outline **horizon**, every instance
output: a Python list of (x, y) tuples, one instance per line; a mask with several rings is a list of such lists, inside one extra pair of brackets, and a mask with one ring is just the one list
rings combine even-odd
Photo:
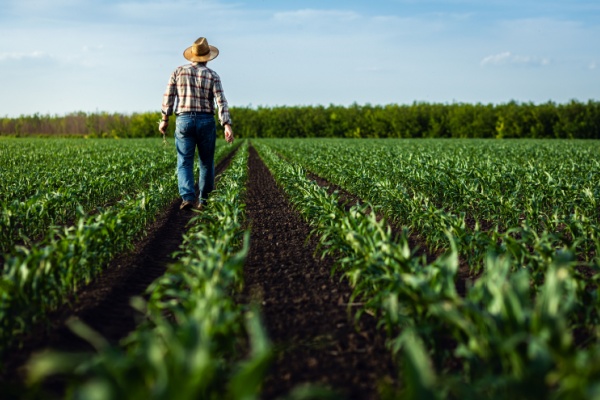
[[(280, 105), (266, 106), (262, 105), (250, 106), (238, 105), (228, 106), (232, 108), (250, 109), (254, 110), (261, 109), (290, 108), (315, 107), (321, 107), (325, 108), (334, 107), (340, 107), (349, 108), (353, 106), (366, 107), (384, 107), (389, 106), (410, 107), (416, 105), (424, 104), (436, 106), (469, 105), (475, 105), (501, 107), (513, 103), (517, 104), (518, 106), (531, 105), (535, 107), (547, 104), (551, 104), (556, 106), (567, 105), (575, 102), (581, 104), (596, 103), (600, 103), (600, 100), (595, 100), (591, 99), (584, 101), (580, 101), (576, 99), (572, 99), (565, 102), (560, 102), (549, 101), (537, 103), (533, 102), (521, 102), (512, 100), (502, 103), (487, 103), (449, 102), (445, 103), (437, 102), (390, 103), (382, 104), (362, 103), (364, 104), (353, 103), (348, 105), (334, 104), (288, 105)], [(43, 113), (37, 112), (30, 114), (23, 114), (15, 116), (0, 115), (0, 118), (16, 119), (26, 117), (31, 117), (37, 115), (41, 117), (60, 118), (75, 115), (81, 113), (88, 115), (99, 115), (103, 114), (114, 115), (130, 116), (138, 114), (160, 113), (160, 110), (153, 110), (126, 112), (101, 110), (86, 111), (82, 110), (75, 110), (62, 113)]]

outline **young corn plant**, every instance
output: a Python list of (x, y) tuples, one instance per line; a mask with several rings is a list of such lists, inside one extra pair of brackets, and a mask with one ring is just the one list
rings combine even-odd
[[(562, 233), (564, 226), (573, 226), (576, 220), (581, 227), (570, 236), (578, 257), (590, 262), (596, 252), (591, 238), (597, 230), (600, 209), (594, 206), (600, 196), (600, 191), (591, 189), (590, 182), (600, 183), (596, 174), (590, 173), (599, 167), (593, 156), (594, 148), (573, 142), (527, 142), (503, 143), (479, 141), (342, 141), (336, 140), (296, 141), (280, 140), (264, 141), (290, 159), (375, 205), (390, 219), (416, 233), (426, 240), (428, 247), (434, 252), (438, 249), (449, 249), (450, 244), (444, 232), (451, 229), (461, 258), (477, 273), (484, 262), (488, 247), (496, 240), (503, 240), (503, 236), (493, 235), (525, 226), (536, 231), (537, 235)], [(558, 240), (553, 247), (560, 248), (563, 244)]]
[[(405, 388), (400, 395), (406, 398), (430, 397), (503, 398), (559, 397), (575, 392), (571, 383), (576, 379), (564, 366), (591, 365), (598, 360), (596, 347), (576, 349), (573, 339), (571, 313), (581, 305), (579, 277), (572, 272), (576, 263), (569, 246), (556, 250), (557, 237), (551, 234), (539, 236), (527, 230), (526, 224), (519, 232), (521, 241), (533, 245), (534, 253), (489, 252), (484, 259), (483, 274), (474, 285), (468, 287), (464, 298), (457, 295), (454, 286), (458, 264), (458, 247), (460, 243), (451, 227), (445, 231), (452, 250), (428, 265), (423, 258), (414, 258), (403, 237), (393, 241), (384, 222), (378, 221), (359, 207), (354, 207), (347, 213), (339, 207), (336, 195), (329, 196), (324, 189), (306, 179), (304, 170), (298, 165), (285, 162), (266, 146), (259, 143), (257, 147), (261, 156), (293, 203), (314, 228), (314, 233), (320, 236), (326, 252), (338, 256), (338, 265), (355, 288), (354, 296), (358, 296), (378, 315), (390, 334), (390, 346), (404, 360)], [(576, 381), (592, 392), (599, 382), (594, 372)], [(568, 386), (558, 379), (568, 375)], [(530, 264), (526, 269), (522, 267), (523, 261)]]
[[(247, 174), (247, 145), (244, 145), (220, 180), (218, 187), (211, 195), (206, 208), (192, 220), (175, 264), (170, 266), (165, 275), (155, 281), (148, 289), (148, 302), (136, 301), (148, 319), (123, 341), (121, 347), (100, 346), (98, 355), (83, 363), (78, 360), (62, 371), (73, 378), (70, 390), (75, 398), (143, 398), (168, 399), (176, 398), (237, 399), (250, 399), (258, 397), (263, 379), (272, 356), (272, 351), (257, 309), (237, 304), (231, 294), (241, 287), (242, 269), (248, 246), (248, 235), (244, 241), (244, 191)], [(53, 354), (33, 361), (30, 368), (32, 384), (39, 381), (53, 371), (43, 370), (44, 362), (60, 359), (60, 355)], [(246, 354), (240, 350), (244, 341), (248, 341), (250, 351)]]
[[(5, 254), (4, 266), (0, 278), (0, 358), (7, 348), (18, 345), (22, 335), (28, 331), (33, 324), (44, 323), (49, 312), (59, 307), (82, 286), (90, 283), (113, 257), (129, 249), (140, 238), (148, 224), (154, 220), (155, 216), (177, 197), (176, 185), (169, 182), (173, 176), (172, 171), (165, 175), (163, 165), (171, 166), (174, 155), (159, 147), (158, 154), (172, 161), (146, 160), (153, 173), (132, 169), (124, 173), (131, 173), (144, 183), (145, 189), (137, 192), (136, 186), (129, 187), (133, 194), (121, 194), (122, 198), (114, 205), (100, 209), (92, 215), (86, 213), (75, 198), (71, 198), (72, 206), (77, 209), (78, 217), (73, 225), (68, 226), (52, 225), (47, 228), (47, 233), (31, 246), (16, 245), (10, 254)], [(47, 210), (42, 212), (48, 203), (35, 204), (39, 196), (25, 202), (24, 214), (18, 217), (34, 224), (40, 222), (36, 215), (50, 215)], [(140, 157), (157, 155), (156, 149), (143, 147), (155, 142), (134, 142), (124, 149), (136, 150)], [(227, 146), (220, 146), (216, 156), (222, 158), (232, 149)], [(5, 223), (13, 214), (5, 210), (2, 215)], [(45, 193), (60, 202), (67, 197)], [(88, 188), (93, 191), (89, 195), (99, 194), (97, 185)], [(113, 164), (108, 164), (109, 169), (119, 169)], [(57, 215), (53, 213), (49, 220), (55, 221)], [(115, 153), (123, 158), (129, 153)], [(112, 182), (105, 176), (101, 176), (104, 181)], [(131, 156), (125, 160), (131, 162)]]
[(105, 141), (61, 140), (46, 142), (46, 146), (37, 145), (32, 148), (19, 148), (8, 142), (3, 144), (11, 147), (10, 159), (19, 159), (19, 163), (9, 164), (4, 172), (8, 190), (0, 192), (0, 207), (2, 223), (0, 227), (0, 253), (13, 254), (15, 245), (33, 246), (47, 233), (49, 226), (70, 224), (80, 218), (82, 210), (87, 213), (95, 213), (127, 196), (131, 197), (148, 189), (152, 182), (165, 179), (174, 169), (172, 149), (161, 149), (152, 141), (129, 141), (125, 142)]
[(97, 215), (81, 217), (75, 226), (65, 227), (53, 227), (50, 233), (34, 248), (19, 247), (15, 254), (5, 261), (3, 273), (0, 277), (0, 354), (11, 345), (18, 343), (19, 338), (35, 323), (43, 323), (48, 313), (63, 304), (69, 295), (77, 293), (78, 288), (88, 283), (97, 276), (112, 257), (128, 249), (138, 239), (150, 221), (176, 196), (176, 192), (159, 185), (133, 198), (127, 199)]

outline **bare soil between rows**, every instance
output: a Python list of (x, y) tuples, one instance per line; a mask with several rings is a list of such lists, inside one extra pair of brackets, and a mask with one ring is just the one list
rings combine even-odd
[[(130, 298), (137, 296), (144, 296), (147, 288), (153, 281), (164, 274), (168, 265), (176, 260), (171, 257), (181, 244), (188, 222), (196, 213), (190, 210), (179, 211), (181, 199), (173, 201), (148, 229), (145, 238), (136, 243), (134, 249), (126, 254), (115, 259), (106, 267), (105, 271), (91, 283), (83, 288), (66, 304), (48, 317), (48, 323), (41, 323), (34, 327), (24, 339), (21, 347), (8, 352), (3, 361), (3, 369), (0, 373), (0, 386), (3, 392), (13, 394), (18, 399), (25, 373), (23, 366), (32, 354), (48, 348), (70, 352), (85, 351), (94, 351), (89, 344), (71, 332), (65, 324), (68, 318), (76, 317), (98, 332), (112, 344), (116, 344), (136, 327), (142, 317), (130, 305)], [(216, 176), (226, 169), (236, 151), (229, 154), (215, 167)], [(50, 389), (59, 390), (60, 384), (50, 386)]]
[(323, 385), (338, 392), (341, 397), (352, 399), (378, 399), (378, 386), (383, 383), (392, 384), (396, 381), (397, 373), (389, 351), (385, 346), (385, 334), (377, 328), (375, 318), (365, 313), (356, 323), (353, 308), (349, 310), (348, 305), (352, 290), (339, 275), (331, 276), (332, 260), (315, 256), (316, 239), (307, 240), (311, 229), (291, 207), (285, 196), (277, 186), (275, 180), (254, 149), (250, 147), (248, 187), (246, 198), (246, 210), (251, 230), (250, 250), (245, 267), (245, 302), (258, 301), (262, 306), (263, 317), (270, 337), (279, 352), (264, 385), (263, 398), (270, 399), (285, 395), (296, 386), (308, 383)]
[[(264, 385), (262, 398), (271, 399), (288, 394), (293, 388), (306, 383), (323, 385), (336, 391), (343, 399), (377, 399), (380, 384), (396, 384), (397, 372), (390, 352), (385, 346), (385, 336), (372, 316), (364, 314), (358, 322), (354, 318), (355, 307), (347, 307), (352, 290), (339, 275), (331, 275), (332, 259), (315, 257), (316, 239), (307, 240), (311, 229), (292, 208), (252, 146), (250, 152), (248, 189), (246, 198), (248, 219), (251, 229), (251, 247), (245, 267), (245, 288), (240, 300), (246, 302), (259, 301), (269, 335), (277, 350), (277, 356)], [(80, 291), (76, 298), (49, 317), (50, 323), (37, 325), (25, 339), (22, 347), (11, 352), (4, 358), (4, 370), (0, 376), (3, 398), (20, 398), (24, 372), (22, 367), (32, 354), (47, 348), (66, 351), (93, 351), (90, 345), (65, 327), (65, 321), (72, 316), (79, 318), (114, 344), (135, 329), (141, 317), (129, 304), (132, 296), (143, 296), (149, 284), (164, 273), (168, 264), (174, 261), (171, 256), (179, 247), (193, 211), (179, 211), (180, 200), (175, 200), (155, 222), (144, 240), (140, 241), (132, 252), (113, 261), (95, 281)], [(61, 397), (63, 383), (59, 380), (48, 387), (49, 393)], [(217, 166), (217, 174), (224, 170), (231, 160), (233, 152)]]

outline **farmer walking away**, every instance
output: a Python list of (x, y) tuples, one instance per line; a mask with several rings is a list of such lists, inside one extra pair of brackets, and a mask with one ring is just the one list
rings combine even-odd
[[(171, 75), (162, 102), (162, 118), (158, 129), (164, 135), (169, 123), (169, 115), (176, 113), (175, 141), (177, 152), (177, 169), (179, 193), (182, 198), (180, 209), (196, 208), (200, 210), (214, 187), (214, 157), (216, 138), (216, 126), (214, 118), (215, 99), (217, 104), (219, 122), (224, 128), (225, 141), (233, 144), (234, 137), (227, 103), (219, 75), (205, 64), (218, 56), (219, 50), (208, 43), (205, 37), (201, 37), (183, 52), (183, 56), (192, 63), (178, 67)], [(199, 160), (199, 193), (196, 197), (194, 185), (194, 174), (193, 167), (196, 148), (198, 148)]]

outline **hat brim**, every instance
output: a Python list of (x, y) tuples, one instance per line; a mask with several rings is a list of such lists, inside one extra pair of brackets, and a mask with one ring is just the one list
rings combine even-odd
[(215, 46), (209, 45), (210, 52), (205, 55), (199, 56), (194, 55), (192, 51), (193, 45), (184, 50), (183, 56), (188, 60), (194, 62), (205, 62), (215, 59), (219, 54), (219, 50)]

